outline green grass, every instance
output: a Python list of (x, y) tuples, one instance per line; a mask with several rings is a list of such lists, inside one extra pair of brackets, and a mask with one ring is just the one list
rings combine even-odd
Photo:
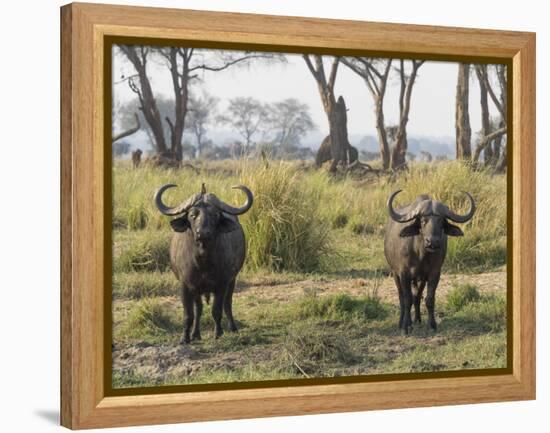
[(178, 316), (177, 311), (167, 302), (163, 302), (157, 298), (149, 299), (138, 300), (130, 311), (123, 324), (116, 329), (113, 338), (116, 341), (145, 341), (152, 344), (157, 344), (160, 342), (166, 342), (174, 340), (174, 336), (181, 332), (181, 325), (182, 321)]
[[(194, 355), (172, 360), (175, 365), (194, 360), (197, 366), (192, 374), (167, 372), (161, 379), (141, 376), (138, 370), (114, 370), (115, 386), (143, 386), (157, 384), (208, 383), (310, 377), (330, 377), (346, 375), (441, 371), (475, 368), (497, 368), (506, 366), (506, 313), (504, 296), (479, 292), (474, 286), (459, 286), (441, 300), (438, 315), (439, 329), (437, 334), (428, 329), (425, 323), (415, 326), (410, 337), (402, 336), (397, 326), (398, 316), (397, 306), (384, 302), (371, 289), (370, 294), (358, 296), (339, 294), (323, 295), (311, 290), (295, 300), (283, 301), (261, 298), (246, 292), (239, 293), (234, 302), (234, 311), (240, 331), (236, 334), (227, 332), (219, 339), (213, 339), (213, 324), (209, 307), (205, 307), (202, 322), (203, 340), (195, 342), (189, 347)], [(129, 313), (115, 330), (115, 343), (119, 348), (139, 344), (176, 346), (182, 329), (182, 310), (178, 299), (170, 297), (124, 301)]]
[(506, 300), (504, 296), (488, 295), (483, 297), (477, 302), (471, 302), (465, 305), (464, 307), (449, 318), (449, 325), (454, 327), (461, 331), (466, 333), (471, 332), (488, 333), (501, 332), (506, 326)]
[(294, 315), (298, 320), (313, 318), (329, 320), (339, 320), (344, 321), (352, 319), (361, 319), (370, 320), (383, 318), (387, 316), (390, 307), (384, 303), (379, 297), (368, 295), (360, 297), (353, 297), (344, 293), (320, 297), (313, 293), (306, 296), (298, 302), (295, 308)]
[(178, 287), (177, 282), (174, 276), (171, 272), (165, 272), (154, 271), (150, 272), (120, 272), (113, 275), (113, 298), (138, 299), (152, 297), (175, 296), (178, 294)]
[(123, 230), (113, 232), (114, 247), (113, 252), (114, 261), (113, 266), (115, 274), (123, 272), (163, 272), (170, 269), (169, 249), (171, 233), (167, 230), (151, 230), (129, 231)]
[(454, 312), (462, 310), (465, 306), (471, 303), (479, 300), (481, 296), (477, 287), (472, 284), (467, 283), (458, 285), (452, 288), (447, 295), (446, 300), (446, 307), (448, 311)]

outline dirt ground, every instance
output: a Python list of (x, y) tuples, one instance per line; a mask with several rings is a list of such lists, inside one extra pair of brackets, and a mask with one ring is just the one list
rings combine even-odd
[[(296, 299), (309, 290), (314, 290), (320, 295), (343, 293), (353, 296), (365, 295), (367, 291), (375, 289), (382, 299), (396, 303), (398, 302), (398, 294), (392, 277), (385, 277), (378, 279), (353, 278), (339, 279), (320, 278), (308, 279), (296, 282), (284, 282), (272, 277), (260, 277), (237, 285), (236, 291), (247, 295), (284, 302)], [(506, 288), (506, 272), (500, 271), (476, 274), (460, 274), (442, 275), (437, 290), (437, 295), (444, 297), (450, 288), (459, 284), (468, 283), (475, 284), (482, 293), (504, 292)]]

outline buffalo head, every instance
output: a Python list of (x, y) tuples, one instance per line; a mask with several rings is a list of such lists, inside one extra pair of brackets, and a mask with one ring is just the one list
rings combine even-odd
[(409, 206), (407, 212), (402, 214), (397, 212), (393, 207), (394, 197), (402, 191), (397, 189), (389, 198), (387, 204), (389, 216), (396, 222), (405, 224), (403, 228), (400, 232), (400, 237), (417, 236), (421, 236), (424, 246), (428, 252), (434, 252), (438, 250), (443, 246), (443, 235), (456, 236), (462, 236), (463, 232), (460, 228), (450, 223), (449, 220), (458, 223), (464, 223), (468, 221), (473, 217), (476, 207), (474, 199), (469, 193), (465, 192), (470, 201), (470, 210), (464, 215), (457, 214), (451, 210), (444, 204), (438, 201), (430, 199), (428, 195), (422, 195), (418, 196), (415, 202)]
[(162, 196), (165, 191), (170, 188), (177, 187), (173, 184), (165, 184), (156, 192), (154, 200), (157, 207), (162, 214), (178, 217), (170, 221), (173, 230), (177, 232), (184, 232), (189, 230), (191, 234), (197, 243), (204, 243), (210, 241), (217, 233), (228, 233), (240, 228), (235, 216), (243, 214), (249, 210), (253, 202), (253, 194), (249, 189), (241, 185), (233, 186), (233, 188), (243, 191), (247, 197), (246, 203), (241, 207), (233, 207), (223, 202), (213, 194), (207, 193), (203, 183), (201, 192), (192, 196), (178, 206), (174, 207), (169, 207), (164, 204), (162, 200)]

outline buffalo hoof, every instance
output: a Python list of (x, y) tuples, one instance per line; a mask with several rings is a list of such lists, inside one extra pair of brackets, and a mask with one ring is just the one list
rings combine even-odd
[(182, 345), (187, 344), (188, 344), (192, 341), (191, 340), (189, 336), (185, 336), (181, 338), (179, 343)]
[(413, 328), (412, 326), (406, 326), (401, 329), (401, 333), (403, 336), (407, 336), (412, 332)]
[(230, 325), (229, 330), (231, 332), (238, 332), (238, 330), (237, 326), (233, 324), (234, 325)]
[(435, 332), (436, 330), (437, 332), (437, 325), (434, 321), (433, 323), (430, 323), (429, 326), (430, 329)]
[(221, 331), (216, 332), (215, 337), (215, 339), (219, 339), (223, 334), (223, 331), (219, 330)]

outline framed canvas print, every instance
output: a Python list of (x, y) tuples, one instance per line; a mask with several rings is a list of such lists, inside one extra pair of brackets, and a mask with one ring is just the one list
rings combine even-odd
[(527, 33), (72, 3), (62, 8), (62, 135), (61, 424), (73, 429), (529, 399), (535, 399), (535, 35)]

